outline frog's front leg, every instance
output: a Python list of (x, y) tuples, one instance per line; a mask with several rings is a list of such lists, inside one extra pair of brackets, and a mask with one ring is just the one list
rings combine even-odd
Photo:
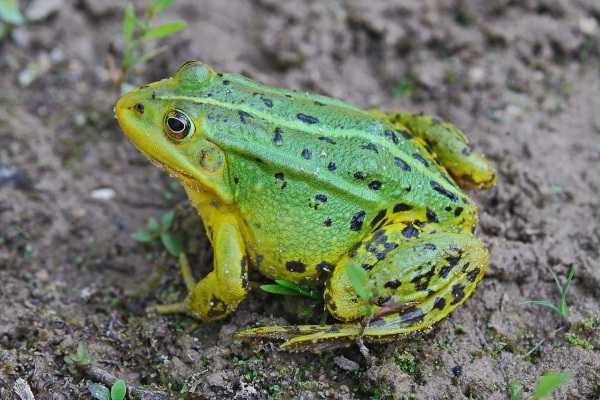
[(196, 284), (193, 280), (188, 262), (184, 255), (180, 259), (183, 278), (189, 291), (188, 297), (184, 302), (170, 305), (155, 306), (154, 310), (160, 313), (190, 313), (200, 319), (208, 321), (221, 319), (235, 310), (240, 302), (245, 298), (248, 290), (247, 269), (248, 262), (245, 253), (245, 245), (236, 220), (234, 216), (225, 214), (220, 216), (217, 223), (212, 226), (212, 241), (214, 253), (214, 269)]
[(496, 175), (495, 169), (489, 161), (480, 153), (472, 150), (465, 135), (460, 130), (450, 123), (442, 121), (428, 115), (413, 114), (408, 112), (396, 113), (384, 113), (380, 111), (374, 110), (372, 112), (386, 120), (398, 129), (407, 129), (412, 135), (421, 138), (461, 187), (468, 189), (486, 189), (494, 186)]
[[(279, 326), (254, 328), (240, 332), (237, 337), (284, 339), (283, 349), (294, 350), (318, 350), (341, 344), (352, 343), (361, 333), (366, 341), (382, 340), (428, 328), (446, 316), (467, 299), (483, 276), (488, 266), (488, 252), (481, 242), (469, 233), (433, 232), (422, 231), (405, 238), (407, 224), (397, 223), (378, 230), (340, 260), (328, 282), (325, 295), (327, 309), (337, 319), (349, 322), (332, 325)], [(372, 296), (368, 304), (358, 296), (350, 281), (347, 270), (350, 264), (360, 265), (369, 272), (369, 285)], [(370, 309), (374, 317), (363, 331), (361, 324)]]

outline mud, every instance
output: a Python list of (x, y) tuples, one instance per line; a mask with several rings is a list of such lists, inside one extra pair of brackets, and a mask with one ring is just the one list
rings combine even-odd
[[(600, 399), (600, 73), (600, 2), (593, 0), (314, 1), (238, 0), (180, 1), (164, 15), (164, 20), (183, 18), (190, 24), (184, 32), (164, 41), (169, 50), (130, 76), (135, 85), (168, 76), (187, 59), (200, 59), (223, 71), (239, 72), (268, 84), (319, 92), (365, 107), (429, 112), (452, 122), (468, 133), (474, 146), (493, 160), (500, 172), (496, 190), (473, 194), (481, 210), (479, 234), (491, 250), (489, 273), (470, 301), (429, 332), (395, 342), (369, 346), (376, 360), (369, 366), (355, 347), (316, 355), (279, 353), (271, 345), (247, 346), (231, 340), (236, 329), (254, 324), (295, 321), (285, 300), (255, 290), (232, 317), (222, 322), (198, 325), (186, 317), (156, 317), (143, 312), (147, 305), (176, 301), (186, 293), (174, 259), (158, 245), (142, 246), (129, 237), (150, 218), (176, 208), (178, 229), (186, 233), (186, 249), (191, 250), (198, 278), (209, 270), (211, 255), (197, 219), (185, 204), (183, 189), (145, 160), (121, 134), (111, 111), (119, 92), (111, 85), (107, 62), (110, 46), (119, 50), (123, 1), (64, 1), (40, 21), (15, 31), (0, 43), (0, 368), (0, 399), (18, 399), (12, 389), (17, 377), (27, 381), (37, 399), (89, 398), (89, 379), (69, 369), (62, 358), (86, 342), (95, 365), (133, 384), (145, 385), (173, 398), (198, 399), (317, 399), (408, 398), (425, 399), (509, 399), (509, 385), (520, 381), (528, 398), (538, 378), (545, 372), (567, 370), (572, 379), (555, 393), (554, 399)], [(527, 298), (559, 299), (553, 273), (563, 282), (571, 264), (577, 268), (568, 299), (570, 314), (566, 323), (549, 309), (521, 303)]]

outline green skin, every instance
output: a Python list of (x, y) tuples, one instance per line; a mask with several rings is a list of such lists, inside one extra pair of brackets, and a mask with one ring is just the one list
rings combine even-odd
[[(488, 251), (472, 233), (477, 223), (477, 208), (460, 188), (487, 188), (493, 186), (496, 172), (480, 153), (471, 151), (463, 134), (451, 125), (427, 116), (364, 110), (324, 96), (268, 87), (236, 74), (218, 74), (200, 62), (185, 63), (173, 78), (160, 81), (125, 94), (116, 105), (117, 118), (124, 132), (142, 152), (181, 181), (202, 218), (215, 252), (214, 271), (198, 283), (193, 281), (184, 255), (181, 266), (191, 293), (182, 304), (156, 307), (159, 312), (188, 312), (203, 320), (221, 319), (234, 311), (247, 292), (247, 267), (257, 268), (266, 277), (316, 285), (325, 282), (325, 302), (328, 311), (340, 321), (361, 321), (367, 311), (366, 302), (358, 297), (345, 270), (352, 262), (368, 270), (373, 296), (369, 301), (376, 316), (364, 331), (357, 323), (287, 327), (262, 327), (239, 332), (238, 337), (263, 337), (288, 339), (283, 348), (299, 350), (323, 343), (350, 342), (363, 333), (367, 339), (381, 339), (426, 328), (450, 313), (470, 295), (488, 267)], [(173, 131), (173, 117), (184, 124), (183, 132)]]

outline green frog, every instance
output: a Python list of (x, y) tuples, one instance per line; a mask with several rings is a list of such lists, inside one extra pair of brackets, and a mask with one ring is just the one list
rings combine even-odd
[[(185, 63), (174, 76), (123, 94), (116, 106), (116, 116), (124, 133), (142, 153), (181, 182), (190, 200), (199, 213), (214, 251), (214, 269), (198, 282), (194, 281), (184, 252), (180, 257), (181, 270), (190, 293), (182, 303), (155, 307), (159, 313), (188, 313), (203, 321), (219, 320), (233, 313), (248, 292), (248, 268), (255, 268), (266, 277), (315, 286), (324, 285), (324, 307), (339, 323), (327, 325), (272, 326), (245, 329), (237, 337), (283, 339), (282, 349), (299, 350), (326, 343), (350, 343), (360, 337), (366, 340), (382, 340), (428, 328), (452, 312), (469, 297), (489, 267), (486, 246), (474, 235), (478, 209), (462, 189), (491, 188), (495, 182), (495, 170), (483, 155), (471, 149), (464, 134), (454, 126), (427, 115), (365, 110), (335, 99), (312, 93), (269, 87), (237, 74), (223, 74), (196, 60)], [(367, 272), (370, 297), (359, 296), (347, 270), (358, 267)]]

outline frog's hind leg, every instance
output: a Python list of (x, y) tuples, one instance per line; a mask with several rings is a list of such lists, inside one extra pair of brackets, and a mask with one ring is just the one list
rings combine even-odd
[[(488, 252), (480, 241), (468, 233), (422, 233), (417, 237), (404, 238), (406, 225), (399, 223), (379, 230), (341, 260), (336, 267), (326, 289), (325, 298), (328, 311), (338, 319), (349, 322), (331, 325), (282, 326), (254, 328), (240, 332), (237, 337), (281, 339), (286, 340), (280, 348), (288, 350), (319, 350), (351, 343), (362, 334), (365, 341), (380, 341), (428, 328), (446, 316), (467, 299), (483, 276), (488, 267)], [(350, 264), (359, 265), (368, 270), (372, 297), (368, 303), (358, 296), (349, 279), (347, 269)], [(375, 316), (365, 329), (360, 323), (366, 319), (369, 302)]]
[(439, 160), (461, 187), (468, 189), (485, 189), (493, 187), (495, 183), (496, 173), (494, 168), (488, 160), (480, 153), (472, 150), (465, 135), (452, 124), (441, 121), (428, 115), (421, 115), (404, 112), (383, 114), (383, 118), (398, 129), (406, 128), (413, 135), (425, 141), (427, 147), (432, 150)]

